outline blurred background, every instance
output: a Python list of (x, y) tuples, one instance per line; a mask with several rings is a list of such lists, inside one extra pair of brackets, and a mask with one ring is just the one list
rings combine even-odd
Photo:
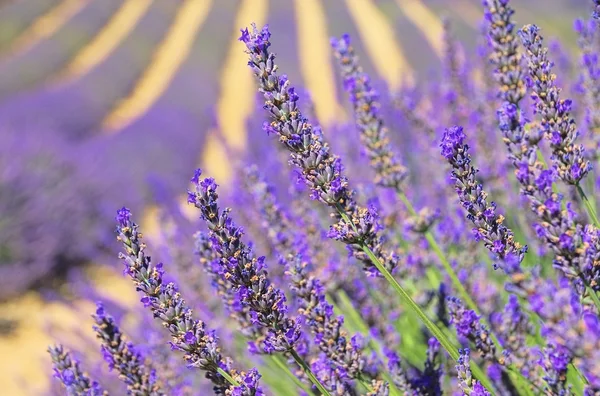
[[(224, 185), (231, 177), (225, 147), (244, 148), (248, 121), (255, 111), (255, 88), (239, 38), (239, 29), (253, 22), (270, 25), (280, 66), (294, 83), (311, 93), (317, 115), (324, 126), (347, 116), (329, 48), (329, 36), (350, 33), (367, 72), (388, 84), (392, 90), (440, 70), (442, 18), (450, 18), (457, 36), (474, 52), (483, 11), (478, 0), (0, 0), (0, 395), (38, 395), (47, 391), (51, 375), (46, 350), (55, 333), (69, 334), (72, 346), (90, 336), (86, 334), (94, 299), (108, 299), (126, 309), (136, 304), (138, 298), (122, 274), (112, 227), (115, 210), (124, 205), (134, 209), (150, 237), (159, 235), (156, 207), (167, 199), (185, 205), (184, 197), (193, 168), (200, 166)], [(536, 22), (548, 38), (560, 36), (565, 54), (573, 49), (576, 39), (572, 26), (574, 18), (589, 15), (590, 0), (513, 0), (519, 24)]]

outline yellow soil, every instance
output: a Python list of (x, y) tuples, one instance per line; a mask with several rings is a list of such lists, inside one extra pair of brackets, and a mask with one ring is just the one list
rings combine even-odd
[(406, 17), (422, 32), (431, 47), (440, 58), (443, 56), (443, 44), (441, 40), (443, 33), (443, 24), (438, 16), (420, 0), (395, 0), (398, 6)]
[(314, 103), (317, 116), (322, 125), (326, 126), (339, 119), (343, 114), (343, 110), (336, 97), (335, 81), (332, 66), (332, 54), (325, 13), (320, 0), (295, 0), (295, 14), (296, 18), (300, 69), (306, 87), (310, 92)]
[(131, 94), (119, 103), (115, 109), (103, 120), (103, 128), (106, 133), (115, 133), (141, 117), (149, 109), (168, 87), (180, 66), (184, 62), (188, 55), (197, 33), (206, 19), (212, 5), (212, 0), (187, 0), (180, 8), (170, 29), (156, 51), (152, 60), (135, 86)]
[(386, 80), (392, 89), (398, 89), (403, 83), (412, 84), (414, 81), (413, 71), (404, 54), (401, 47), (396, 41), (393, 29), (386, 17), (371, 0), (346, 0), (346, 4), (353, 20), (358, 30), (361, 40), (366, 43), (366, 50), (380, 76)]
[(83, 76), (99, 64), (103, 62), (132, 31), (145, 14), (153, 0), (126, 0), (120, 8), (103, 28), (94, 38), (94, 39), (83, 48), (56, 78), (57, 82), (65, 82), (75, 80)]
[(51, 36), (69, 21), (75, 15), (90, 1), (86, 0), (64, 0), (55, 7), (39, 17), (22, 33), (16, 38), (5, 56), (13, 56), (17, 54), (26, 52), (44, 40)]

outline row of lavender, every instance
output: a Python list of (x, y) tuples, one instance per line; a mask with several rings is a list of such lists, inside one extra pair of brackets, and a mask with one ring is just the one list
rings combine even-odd
[[(204, 65), (202, 54), (208, 51), (206, 40), (198, 40), (170, 87), (147, 113), (113, 135), (103, 135), (99, 127), (102, 120), (133, 88), (134, 83), (149, 63), (158, 44), (167, 31), (181, 3), (154, 3), (136, 28), (108, 58), (88, 73), (66, 83), (52, 83), (25, 90), (23, 79), (37, 85), (37, 77), (49, 78), (56, 74), (80, 48), (68, 47), (54, 53), (52, 61), (40, 65), (39, 58), (45, 58), (44, 51), (61, 45), (61, 34), (25, 53), (2, 61), (3, 77), (12, 81), (21, 92), (14, 93), (10, 84), (2, 84), (9, 99), (0, 106), (1, 147), (0, 206), (6, 215), (0, 228), (0, 299), (9, 298), (31, 287), (37, 287), (72, 267), (92, 261), (109, 262), (109, 246), (113, 246), (110, 217), (114, 206), (126, 200), (128, 205), (139, 210), (154, 200), (159, 188), (168, 195), (174, 194), (186, 179), (186, 169), (196, 166), (205, 134), (214, 120), (206, 115), (212, 110), (211, 94), (200, 100), (191, 96), (182, 87), (216, 91), (218, 80), (218, 67), (211, 67), (205, 71), (210, 84), (195, 76), (195, 70)], [(97, 4), (70, 23), (69, 31), (76, 30), (76, 25), (90, 18), (101, 26), (120, 3)], [(217, 7), (214, 12), (215, 21), (207, 25), (202, 35), (210, 36), (218, 32), (229, 8)], [(215, 62), (221, 62), (225, 54), (225, 46), (215, 55)], [(34, 68), (35, 75), (16, 72), (22, 79), (15, 78), (15, 70), (28, 70)], [(229, 39), (224, 36), (219, 42), (224, 43)], [(94, 13), (101, 6), (103, 13)]]
[[(393, 95), (391, 101), (378, 94), (361, 67), (347, 36), (331, 41), (353, 109), (354, 125), (341, 124), (328, 133), (320, 129), (309, 100), (303, 102), (287, 77), (278, 73), (268, 28), (241, 31), (267, 115), (262, 128), (267, 136), (253, 136), (247, 153), (232, 152), (239, 179), (225, 197), (219, 197), (216, 181), (196, 171), (188, 201), (197, 208), (205, 227), (194, 235), (195, 257), (189, 257), (188, 230), (196, 228), (165, 201), (163, 224), (176, 224), (165, 246), (155, 251), (173, 264), (153, 263), (129, 209), (119, 209), (117, 231), (126, 272), (142, 295), (141, 303), (171, 336), (170, 347), (183, 355), (185, 364), (179, 365), (160, 342), (147, 342), (161, 335), (141, 312), (142, 326), (130, 332), (140, 346), (134, 348), (101, 304), (94, 316), (104, 358), (132, 394), (204, 394), (207, 384), (198, 380), (195, 369), (204, 371), (215, 393), (230, 395), (290, 394), (388, 395), (456, 393), (470, 395), (598, 394), (600, 390), (600, 232), (594, 197), (600, 102), (598, 91), (598, 8), (590, 21), (576, 23), (581, 53), (577, 82), (557, 74), (538, 28), (529, 24), (517, 30), (508, 0), (485, 0), (485, 33), (476, 61), (468, 58), (446, 24), (444, 73), (441, 79)], [(61, 346), (50, 348), (56, 374), (70, 394), (101, 394), (105, 392)], [(115, 393), (120, 389), (101, 373), (91, 373)], [(576, 103), (563, 95), (570, 83), (581, 99)], [(265, 140), (279, 139), (278, 150), (268, 149)], [(231, 202), (238, 211), (223, 207), (222, 200)], [(254, 240), (248, 242), (242, 222)]]

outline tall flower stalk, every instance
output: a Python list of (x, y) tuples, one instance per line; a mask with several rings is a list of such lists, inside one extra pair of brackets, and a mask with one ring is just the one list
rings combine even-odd
[(142, 235), (138, 230), (139, 226), (131, 220), (131, 212), (126, 208), (122, 208), (116, 213), (118, 239), (122, 244), (124, 252), (120, 254), (125, 266), (125, 273), (129, 275), (136, 287), (143, 295), (141, 301), (143, 305), (151, 310), (155, 318), (159, 319), (172, 336), (171, 344), (173, 348), (184, 353), (184, 358), (188, 367), (202, 370), (206, 372), (206, 377), (213, 383), (215, 394), (226, 394), (234, 391), (248, 396), (262, 395), (262, 391), (258, 385), (259, 373), (254, 369), (246, 373), (236, 371), (230, 367), (230, 363), (221, 356), (218, 339), (214, 331), (206, 329), (205, 323), (192, 317), (192, 311), (180, 294), (177, 287), (173, 282), (165, 284), (163, 280), (164, 276), (163, 263), (153, 264), (150, 257), (145, 252), (146, 246), (142, 239)]
[(108, 396), (107, 392), (103, 390), (97, 382), (92, 380), (81, 370), (79, 362), (73, 358), (69, 352), (65, 350), (62, 345), (48, 347), (48, 351), (51, 357), (53, 365), (54, 377), (58, 379), (64, 386), (69, 396), (87, 395), (92, 396)]
[[(379, 113), (378, 95), (371, 86), (369, 77), (362, 69), (347, 34), (340, 39), (332, 39), (331, 43), (334, 49), (335, 55), (340, 64), (345, 88), (349, 94), (354, 110), (356, 126), (361, 133), (361, 141), (366, 150), (371, 161), (371, 166), (374, 170), (377, 184), (394, 190), (412, 217), (419, 217), (417, 212), (405, 193), (403, 184), (407, 176), (407, 170), (396, 157), (389, 143), (388, 133), (383, 120)], [(479, 311), (477, 305), (462, 283), (434, 235), (430, 230), (431, 224), (422, 228), (423, 235), (432, 248), (450, 279), (454, 288), (469, 307), (475, 311)], [(439, 286), (434, 284), (434, 288)]]
[[(374, 273), (379, 272), (390, 284), (406, 307), (414, 312), (454, 360), (459, 360), (458, 351), (437, 325), (433, 323), (392, 275), (392, 271), (396, 267), (397, 259), (384, 250), (375, 208), (360, 208), (354, 199), (354, 191), (350, 189), (340, 159), (331, 153), (320, 132), (314, 129), (297, 107), (298, 96), (285, 75), (278, 76), (275, 56), (270, 50), (270, 33), (266, 25), (260, 32), (254, 24), (251, 32), (243, 28), (240, 39), (246, 46), (250, 60), (249, 64), (259, 84), (259, 91), (263, 93), (265, 100), (265, 107), (271, 120), (263, 126), (267, 132), (276, 134), (282, 144), (290, 153), (290, 163), (300, 170), (302, 179), (310, 189), (312, 198), (330, 207), (333, 217), (337, 221), (330, 228), (330, 237), (345, 243), (356, 258), (362, 261), (367, 271)], [(473, 370), (479, 370), (474, 364)]]
[(566, 183), (575, 187), (584, 203), (590, 217), (596, 227), (600, 227), (600, 222), (597, 217), (595, 210), (581, 187), (581, 182), (591, 169), (591, 164), (584, 156), (584, 147), (575, 143), (579, 133), (576, 122), (571, 115), (572, 107), (572, 100), (561, 98), (561, 89), (557, 87), (555, 81), (556, 77), (552, 72), (552, 65), (547, 55), (548, 50), (543, 45), (543, 39), (539, 32), (539, 28), (534, 25), (527, 25), (518, 32), (526, 51), (529, 73), (529, 82), (533, 91), (534, 107), (541, 119), (541, 128), (552, 149), (552, 163), (560, 178)]
[(266, 269), (264, 256), (256, 257), (252, 248), (241, 241), (244, 233), (242, 228), (237, 226), (229, 215), (230, 209), (221, 210), (218, 203), (217, 185), (212, 177), (201, 179), (202, 172), (199, 168), (191, 180), (195, 187), (195, 191), (189, 191), (188, 202), (193, 204), (200, 210), (201, 216), (208, 226), (213, 248), (218, 256), (222, 276), (233, 286), (238, 304), (249, 309), (252, 325), (267, 330), (261, 346), (265, 353), (278, 352), (291, 355), (296, 362), (323, 395), (330, 395), (328, 391), (310, 369), (308, 365), (300, 356), (295, 348), (302, 334), (300, 323), (288, 316), (285, 294), (270, 282)]
[(105, 361), (109, 363), (109, 370), (117, 369), (120, 378), (127, 386), (128, 395), (151, 396), (160, 396), (165, 394), (162, 390), (158, 381), (155, 369), (147, 364), (131, 342), (127, 341), (112, 316), (106, 313), (102, 304), (98, 303), (96, 312), (93, 316), (95, 323), (94, 329), (98, 337), (102, 342), (102, 352)]
[[(529, 129), (519, 107), (525, 93), (525, 79), (526, 73), (521, 67), (521, 57), (517, 50), (518, 45), (514, 24), (511, 19), (514, 12), (511, 8), (507, 0), (488, 0), (484, 3), (488, 28), (488, 33), (493, 50), (489, 58), (495, 67), (494, 76), (499, 86), (498, 95), (504, 101), (497, 113), (499, 126), (509, 153), (509, 158), (514, 165), (516, 178), (521, 185), (521, 193), (528, 198), (532, 211), (542, 221), (534, 226), (537, 234), (555, 254), (554, 266), (575, 282), (574, 286), (580, 294), (587, 288), (594, 303), (600, 308), (600, 300), (590, 286), (597, 283), (592, 268), (583, 264), (585, 255), (590, 253), (594, 249), (580, 249), (582, 240), (581, 229), (576, 223), (576, 214), (570, 204), (564, 204), (562, 195), (555, 193), (555, 172), (549, 169), (538, 159), (538, 144), (543, 137), (543, 130), (532, 125)], [(521, 34), (533, 47), (533, 41), (538, 41), (533, 51), (541, 51), (536, 29), (530, 33)], [(563, 166), (563, 176), (569, 180), (568, 169), (556, 156), (557, 166)], [(545, 82), (538, 78), (542, 88), (549, 84), (553, 87), (553, 82)], [(559, 144), (572, 142), (573, 134), (569, 132), (567, 141)], [(553, 122), (548, 118), (547, 127), (553, 127)], [(549, 64), (540, 58), (540, 62), (544, 63), (547, 70)], [(582, 163), (578, 160), (573, 163), (580, 167)], [(557, 96), (557, 90), (552, 88), (553, 95)], [(563, 161), (568, 161), (569, 157), (565, 156)], [(561, 140), (563, 135), (557, 132)], [(545, 95), (540, 89), (541, 97)], [(552, 113), (542, 105), (543, 109)], [(568, 127), (571, 132), (572, 125)]]

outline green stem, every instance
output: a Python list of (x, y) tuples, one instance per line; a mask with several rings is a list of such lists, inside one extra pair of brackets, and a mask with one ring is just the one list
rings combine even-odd
[(231, 385), (235, 386), (239, 386), (239, 383), (225, 371), (222, 368), (218, 367), (217, 370), (217, 372), (225, 378)]
[[(443, 333), (440, 328), (431, 321), (385, 267), (368, 246), (361, 244), (361, 248), (384, 277), (390, 284), (397, 293), (405, 306), (407, 306), (414, 312), (452, 358), (453, 360), (458, 361), (459, 355), (457, 350)], [(479, 367), (472, 361), (471, 369), (475, 377), (489, 390), (494, 389), (491, 382)], [(353, 225), (346, 213), (338, 209), (340, 215), (348, 224)]]
[[(337, 295), (340, 301), (346, 309), (343, 310), (344, 314), (351, 320), (358, 329), (358, 331), (364, 334), (369, 334), (369, 330), (368, 326), (352, 304), (351, 300), (347, 295), (344, 290), (339, 290)], [(389, 385), (390, 396), (401, 396), (401, 393), (387, 372), (382, 370), (382, 375)], [(382, 352), (383, 350), (382, 346), (375, 340), (372, 337), (368, 342), (369, 347), (375, 352), (382, 361), (384, 361)], [(335, 301), (330, 296), (329, 301)]]
[[(449, 277), (454, 288), (465, 303), (467, 307), (477, 313), (479, 312), (479, 308), (458, 277), (434, 236), (429, 230), (424, 235), (427, 241), (439, 260), (446, 273)], [(529, 394), (529, 381), (521, 374), (517, 371), (513, 371), (508, 374), (517, 384)], [(417, 213), (411, 202), (403, 192), (398, 191), (398, 195), (400, 199), (404, 204), (407, 209), (412, 215), (416, 215)], [(488, 327), (493, 342), (499, 350), (500, 344), (498, 339), (495, 334), (491, 331), (491, 327), (484, 316), (480, 315), (482, 322)]]
[[(458, 277), (432, 233), (428, 231), (424, 234), (425, 238), (436, 255), (450, 279), (453, 286), (461, 298), (466, 304), (468, 308), (478, 313), (478, 309), (476, 304)], [(404, 204), (411, 215), (417, 215), (416, 211), (413, 206), (404, 193), (398, 191), (399, 198)]]
[(421, 320), (429, 330), (439, 341), (454, 360), (458, 360), (459, 356), (458, 351), (454, 348), (450, 342), (443, 334), (439, 328), (431, 321), (414, 301), (377, 258), (369, 247), (363, 245), (362, 249), (373, 263), (394, 289), (400, 297), (404, 304), (410, 308)]
[(291, 349), (290, 352), (291, 355), (299, 366), (301, 367), (312, 383), (316, 386), (319, 391), (324, 396), (331, 396), (330, 394), (324, 387), (316, 377), (308, 365), (297, 353), (294, 349)]
[(573, 390), (573, 394), (580, 395), (584, 395), (584, 389), (587, 384), (586, 380), (575, 366), (571, 363), (568, 367), (566, 376), (567, 378), (567, 382), (571, 385)]
[(575, 186), (581, 198), (582, 199), (587, 212), (595, 226), (600, 229), (600, 222), (597, 216), (596, 211), (594, 207), (590, 201), (582, 188), (582, 187), (578, 184)]
[(372, 394), (373, 392), (373, 390), (371, 386), (367, 380), (362, 377), (363, 376), (359, 374), (359, 375), (357, 378), (357, 382), (366, 390), (368, 394)]
[(300, 388), (304, 390), (308, 395), (312, 394), (311, 388), (304, 383), (291, 372), (289, 368), (281, 359), (281, 355), (276, 354), (270, 355), (272, 360), (281, 370), (285, 372), (288, 377)]
[(599, 313), (600, 311), (600, 300), (598, 297), (598, 296), (594, 290), (586, 283), (585, 282), (586, 289), (588, 292), (588, 293), (592, 299), (598, 311)]

